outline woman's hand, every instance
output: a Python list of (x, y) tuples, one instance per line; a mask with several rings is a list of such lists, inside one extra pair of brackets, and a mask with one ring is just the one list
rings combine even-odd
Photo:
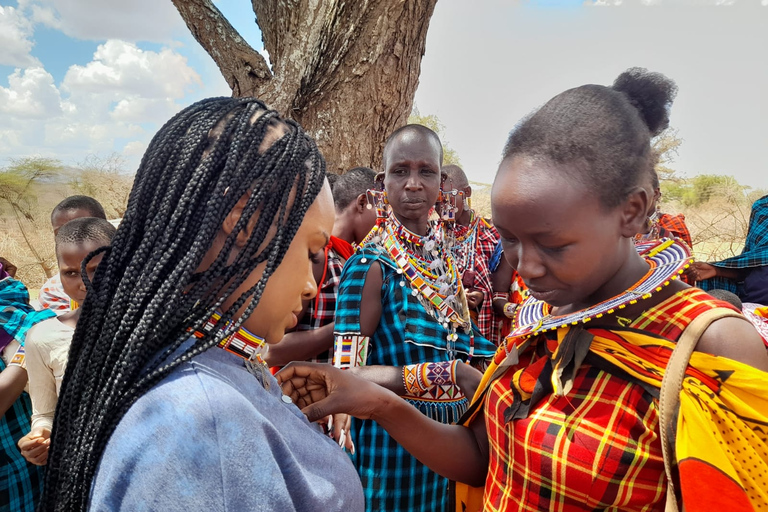
[(694, 277), (696, 281), (699, 281), (716, 277), (717, 273), (717, 269), (714, 266), (704, 262), (694, 262), (690, 268), (690, 274)]
[(41, 466), (46, 465), (47, 461), (50, 444), (50, 430), (46, 428), (39, 428), (32, 431), (20, 439), (17, 443), (22, 455), (29, 463)]
[(481, 381), (483, 373), (470, 365), (462, 362), (456, 365), (456, 383), (467, 398), (470, 402)]
[(481, 290), (475, 289), (466, 292), (466, 296), (468, 307), (473, 310), (477, 310), (482, 304), (484, 300), (484, 294)]
[(343, 371), (327, 364), (303, 363), (291, 363), (277, 373), (276, 377), (282, 388), (284, 394), (290, 397), (293, 401), (311, 421), (317, 421), (332, 414), (345, 413), (360, 419), (373, 419), (376, 412), (381, 412), (380, 408), (390, 396), (397, 396), (384, 388), (366, 380), (355, 376), (349, 371)]

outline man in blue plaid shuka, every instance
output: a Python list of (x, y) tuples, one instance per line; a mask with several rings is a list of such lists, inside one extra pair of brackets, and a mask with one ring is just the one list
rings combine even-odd
[(717, 274), (734, 274), (730, 277), (718, 275), (712, 278), (700, 281), (696, 284), (704, 290), (724, 289), (737, 294), (745, 302), (764, 304), (768, 304), (768, 196), (763, 196), (753, 204), (744, 248), (741, 254), (721, 261), (708, 264), (714, 267)]
[[(434, 319), (411, 293), (412, 289), (404, 281), (395, 262), (374, 245), (366, 245), (347, 261), (342, 275), (337, 301), (335, 330), (337, 338), (337, 353), (339, 341), (344, 335), (361, 335), (360, 310), (363, 288), (367, 274), (372, 265), (379, 264), (382, 270), (381, 318), (375, 334), (369, 339), (367, 359), (361, 364), (371, 365), (400, 366), (426, 362), (449, 361), (446, 342), (449, 331)], [(357, 450), (352, 457), (363, 484), (367, 511), (418, 511), (431, 512), (448, 510), (448, 480), (434, 473), (405, 451), (374, 420), (353, 420), (350, 434)], [(440, 403), (406, 399), (424, 414), (443, 423), (456, 422), (468, 405), (465, 398), (457, 402)], [(493, 357), (495, 349), (492, 343), (477, 334), (474, 339), (474, 360)], [(459, 330), (455, 348), (455, 357), (464, 361), (468, 359), (470, 348), (470, 336)]]

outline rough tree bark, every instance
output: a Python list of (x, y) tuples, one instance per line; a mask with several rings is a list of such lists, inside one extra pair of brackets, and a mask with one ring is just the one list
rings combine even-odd
[(272, 67), (242, 38), (210, 0), (172, 0), (193, 35), (214, 60), (236, 96), (257, 96), (281, 113), (298, 121), (316, 140), (327, 161), (329, 170), (339, 173), (361, 164), (378, 169), (384, 140), (393, 130), (407, 122), (418, 81), (428, 26), (437, 0), (253, 0), (252, 5)]

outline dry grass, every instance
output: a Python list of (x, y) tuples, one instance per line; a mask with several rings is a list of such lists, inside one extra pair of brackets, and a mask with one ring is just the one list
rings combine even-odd
[[(747, 231), (751, 207), (751, 200), (736, 201), (731, 197), (715, 197), (700, 206), (687, 208), (677, 203), (663, 204), (661, 209), (668, 213), (683, 213), (686, 219), (686, 223), (691, 233), (694, 246), (693, 250), (697, 260), (704, 261), (716, 261), (739, 254), (743, 247)], [(478, 183), (472, 183), (473, 190), (472, 205), (478, 214), (487, 218), (491, 218), (490, 185)]]

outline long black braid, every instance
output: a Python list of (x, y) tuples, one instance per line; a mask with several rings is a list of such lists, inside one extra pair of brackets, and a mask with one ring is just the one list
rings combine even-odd
[[(257, 305), (268, 280), (281, 261), (306, 212), (323, 186), (326, 165), (313, 140), (291, 121), (282, 119), (255, 98), (217, 98), (205, 100), (186, 108), (165, 124), (152, 140), (138, 170), (124, 218), (91, 283), (72, 342), (69, 359), (56, 412), (41, 510), (73, 511), (86, 510), (93, 476), (109, 437), (131, 404), (174, 368), (211, 347), (239, 327)], [(213, 263), (205, 270), (197, 271), (227, 216), (241, 197), (249, 196), (240, 219)], [(267, 263), (261, 279), (223, 312), (222, 305), (262, 261)], [(179, 354), (179, 346), (190, 338), (190, 330), (200, 330), (217, 310), (223, 313), (217, 327)], [(238, 236), (251, 222), (253, 233), (230, 264), (231, 251)], [(246, 303), (245, 313), (225, 329), (225, 324)]]

